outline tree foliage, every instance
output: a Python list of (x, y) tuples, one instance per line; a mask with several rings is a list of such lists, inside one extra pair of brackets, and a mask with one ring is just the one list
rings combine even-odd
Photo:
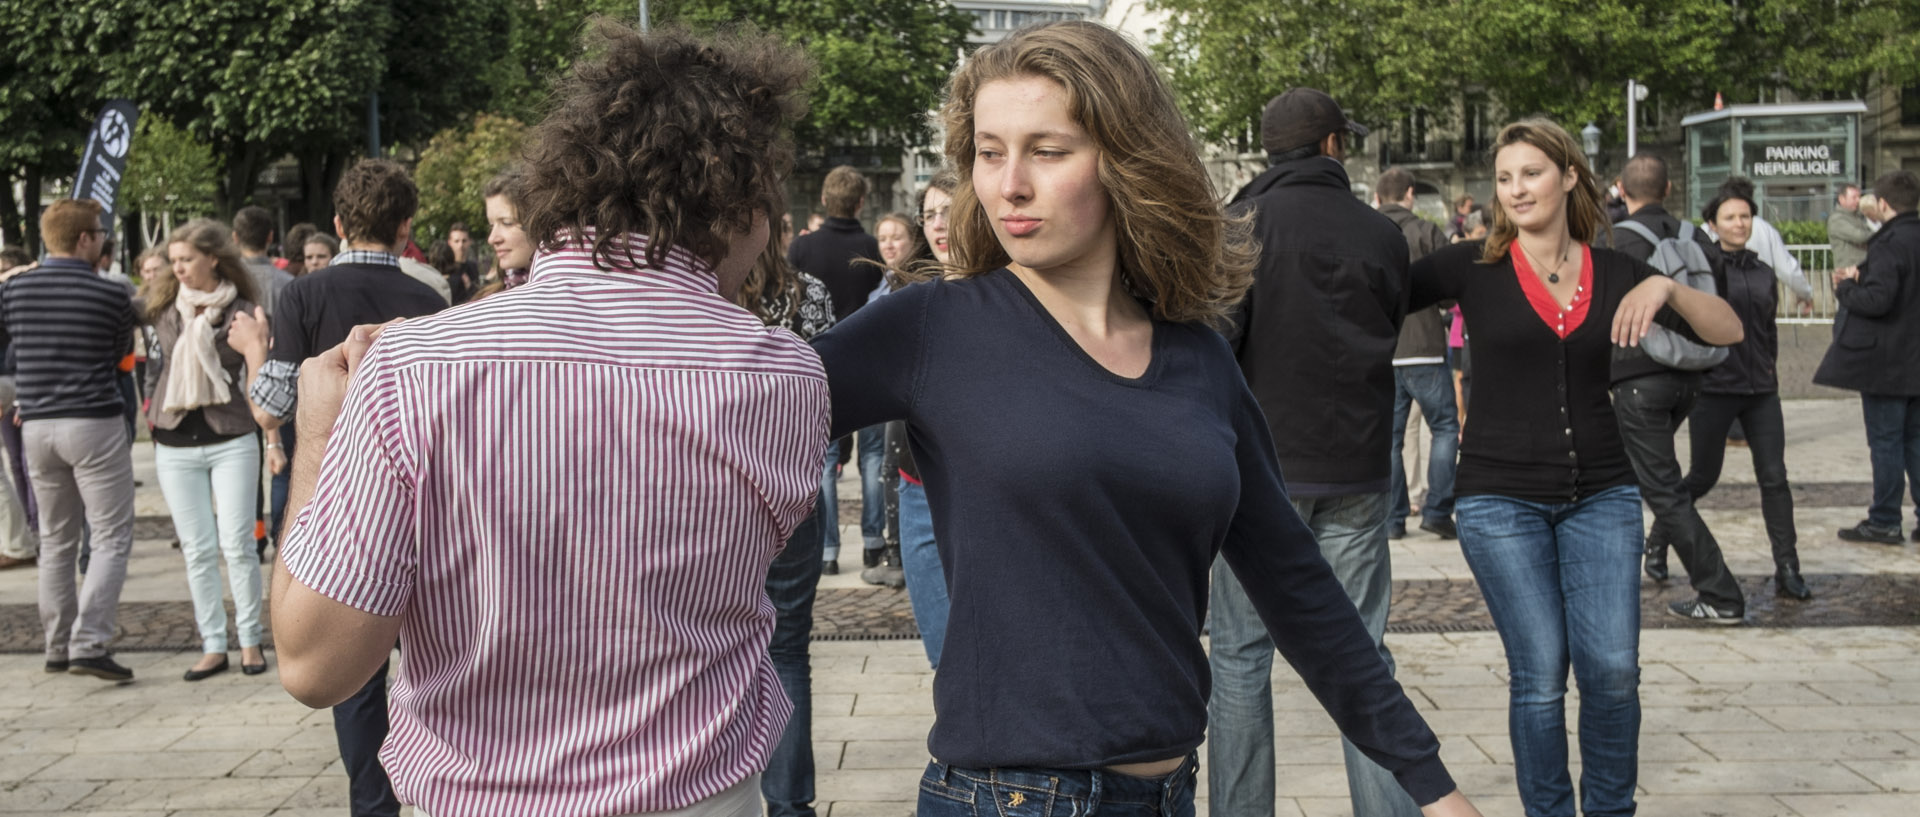
[(175, 127), (160, 116), (148, 113), (140, 120), (119, 194), (120, 210), (140, 213), (150, 226), (157, 219), (161, 224), (214, 214), (219, 176), (218, 165), (210, 147), (194, 139), (190, 133)]
[(1491, 0), (1475, 6), (1473, 25), (1463, 53), (1477, 53), (1462, 66), (1505, 108), (1511, 118), (1541, 114), (1565, 124), (1624, 119), (1626, 80), (1635, 79), (1666, 100), (1694, 99), (1700, 78), (1716, 72), (1727, 43), (1727, 4), (1720, 0)]
[(581, 33), (587, 20), (596, 15), (632, 19), (636, 4), (620, 0), (547, 0), (542, 3), (513, 2), (508, 5), (507, 34), (503, 52), (485, 70), (484, 75), (491, 90), (490, 112), (528, 122), (535, 121), (542, 112), (553, 78), (566, 70), (579, 52)]
[(1686, 108), (1705, 109), (1718, 89), (1751, 100), (1762, 90), (1785, 88), (1807, 98), (1863, 95), (1871, 78), (1900, 86), (1920, 79), (1920, 2), (1909, 0), (1501, 0), (1153, 0), (1153, 6), (1173, 14), (1157, 51), (1199, 132), (1210, 140), (1246, 143), (1266, 99), (1293, 85), (1326, 89), (1364, 122), (1383, 123), (1420, 109), (1445, 120), (1465, 93), (1484, 94), (1514, 118), (1541, 113), (1564, 123), (1620, 123), (1625, 113), (1625, 80), (1636, 79), (1662, 100)]
[(506, 117), (482, 114), (468, 127), (451, 128), (436, 135), (420, 153), (415, 179), (420, 192), (420, 208), (415, 219), (415, 233), (422, 236), (445, 237), (448, 226), (456, 222), (464, 222), (479, 236), (486, 232), (480, 225), (486, 222), (482, 195), (485, 184), (510, 162), (526, 129), (522, 122)]
[(1756, 98), (1760, 91), (1783, 87), (1807, 97), (1864, 95), (1872, 78), (1878, 74), (1886, 83), (1900, 87), (1920, 80), (1920, 3), (1913, 0), (1744, 0), (1731, 8), (1733, 41), (1767, 43), (1766, 49), (1728, 48), (1727, 61), (1720, 69), (1741, 98)]
[(1355, 118), (1374, 123), (1447, 98), (1461, 82), (1454, 65), (1458, 55), (1447, 44), (1460, 40), (1463, 24), (1456, 5), (1448, 0), (1158, 0), (1152, 5), (1173, 15), (1161, 41), (1153, 47), (1196, 128), (1209, 141), (1230, 143), (1246, 149), (1258, 145), (1258, 117), (1268, 99), (1291, 86), (1320, 88), (1337, 98)]
[[(393, 21), (385, 46), (386, 63), (380, 85), (381, 128), (383, 145), (418, 144), (444, 129), (464, 122), (476, 111), (484, 109), (494, 98), (489, 67), (508, 49), (509, 3), (505, 0), (394, 0), (390, 5)], [(538, 9), (537, 4), (516, 2), (511, 5)]]
[(777, 34), (806, 50), (818, 66), (807, 119), (797, 128), (796, 139), (803, 148), (821, 149), (830, 146), (870, 146), (882, 151), (898, 151), (927, 141), (932, 133), (926, 115), (933, 109), (966, 43), (974, 18), (942, 0), (658, 0), (652, 7), (659, 21), (683, 21), (699, 28), (745, 21)]
[(100, 56), (106, 94), (125, 97), (179, 125), (213, 148), (222, 165), (222, 210), (236, 209), (250, 194), (254, 175), (261, 166), (304, 143), (352, 134), (362, 118), (365, 98), (387, 64), (382, 45), (392, 23), (387, 4), (378, 0), (261, 0), (244, 4), (215, 0), (156, 0), (119, 5), (120, 43)]

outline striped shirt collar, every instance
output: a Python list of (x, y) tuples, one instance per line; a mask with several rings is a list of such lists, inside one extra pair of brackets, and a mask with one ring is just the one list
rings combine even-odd
[(48, 256), (40, 261), (39, 268), (44, 269), (54, 269), (75, 272), (84, 272), (92, 275), (96, 269), (95, 265), (75, 257), (59, 256)]
[(351, 264), (399, 267), (399, 257), (389, 252), (376, 250), (350, 249), (337, 254), (331, 261), (329, 265)]
[[(670, 246), (658, 265), (649, 265), (645, 255), (649, 245), (647, 235), (630, 233), (613, 239), (604, 258), (595, 258), (593, 250), (594, 230), (589, 228), (576, 233), (564, 233), (557, 245), (536, 251), (529, 276), (529, 285), (562, 276), (593, 275), (621, 275), (644, 279), (647, 285), (668, 287), (707, 293), (718, 293), (718, 279), (712, 265), (681, 246)], [(604, 264), (608, 261), (614, 262), (611, 267)], [(629, 266), (629, 259), (638, 266)]]

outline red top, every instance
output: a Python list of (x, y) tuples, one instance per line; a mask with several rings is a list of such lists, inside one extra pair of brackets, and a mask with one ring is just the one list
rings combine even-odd
[(1535, 312), (1562, 341), (1582, 324), (1589, 310), (1592, 285), (1592, 256), (1590, 247), (1582, 246), (1579, 283), (1570, 303), (1563, 308), (1536, 274), (1516, 242), (1510, 253), (1522, 291)]

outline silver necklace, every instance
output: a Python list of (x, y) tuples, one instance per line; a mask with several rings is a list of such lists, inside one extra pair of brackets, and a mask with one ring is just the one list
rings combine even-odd
[(1556, 284), (1560, 282), (1559, 272), (1567, 262), (1567, 248), (1563, 247), (1556, 259), (1556, 264), (1552, 271), (1549, 272), (1547, 278), (1550, 284)]

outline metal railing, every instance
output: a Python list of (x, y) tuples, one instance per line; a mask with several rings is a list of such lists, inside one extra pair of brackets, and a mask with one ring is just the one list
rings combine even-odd
[(1797, 298), (1784, 283), (1778, 283), (1778, 304), (1776, 318), (1779, 323), (1806, 324), (1832, 323), (1837, 309), (1832, 280), (1832, 250), (1830, 244), (1787, 245), (1786, 250), (1794, 255), (1800, 263), (1802, 271), (1813, 290), (1813, 302), (1811, 311), (1803, 313)]

